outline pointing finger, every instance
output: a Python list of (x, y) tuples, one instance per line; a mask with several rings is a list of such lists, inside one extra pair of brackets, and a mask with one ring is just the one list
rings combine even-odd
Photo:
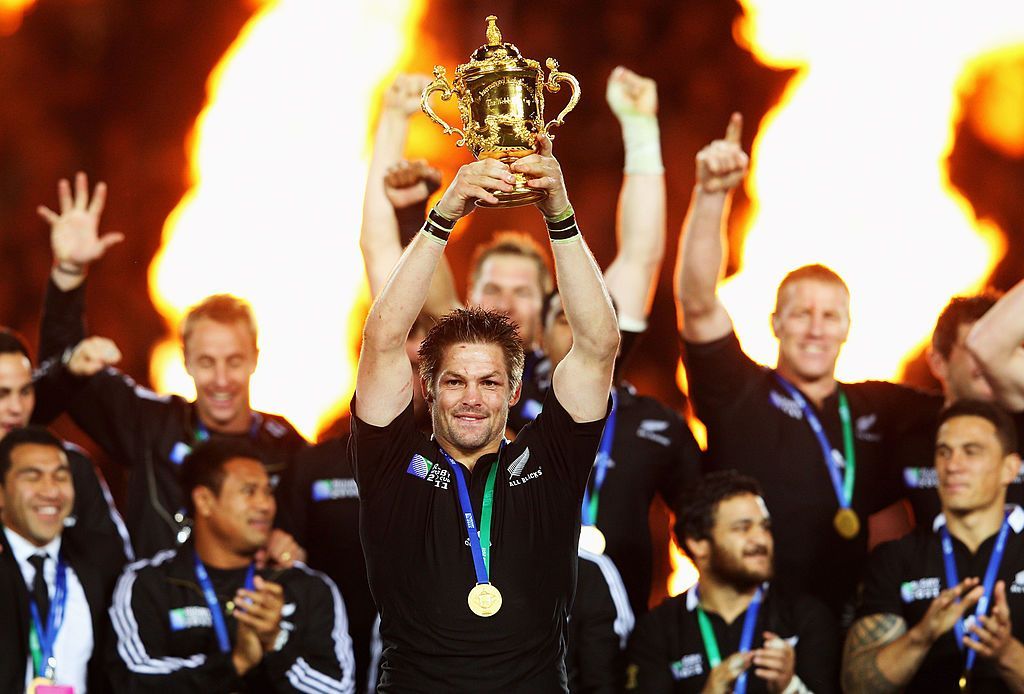
[(742, 115), (738, 112), (734, 112), (731, 116), (727, 129), (725, 139), (728, 142), (735, 144), (740, 144), (742, 134), (743, 122)]

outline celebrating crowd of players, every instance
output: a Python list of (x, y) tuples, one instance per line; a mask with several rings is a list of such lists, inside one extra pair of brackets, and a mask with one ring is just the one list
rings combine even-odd
[[(691, 401), (709, 436), (702, 453), (681, 415), (623, 381), (619, 368), (644, 332), (664, 254), (666, 201), (654, 82), (618, 67), (608, 81), (607, 99), (622, 128), (626, 158), (616, 226), (617, 255), (602, 272), (586, 244), (550, 142), (539, 136), (537, 152), (510, 165), (490, 158), (463, 165), (432, 209), (425, 204), (441, 184), (435, 168), (403, 159), (409, 119), (418, 109), (426, 77), (400, 76), (384, 96), (364, 202), (361, 246), (374, 303), (367, 316), (350, 418), (310, 447), (283, 417), (252, 410), (248, 387), (258, 359), (256, 322), (249, 304), (231, 295), (213, 295), (191, 309), (180, 325), (185, 365), (196, 386), (196, 400), (154, 394), (117, 370), (118, 348), (85, 330), (85, 281), (91, 266), (122, 238), (98, 233), (107, 190), (80, 175), (58, 185), (58, 210), (39, 209), (51, 228), (53, 265), (44, 305), (37, 368), (20, 336), (0, 330), (0, 644), (0, 691), (69, 691), (530, 692), (1024, 692), (1024, 492), (1018, 436), (1024, 404), (1024, 283), (1003, 296), (955, 297), (937, 320), (928, 361), (943, 390), (933, 394), (886, 382), (838, 383), (833, 369), (850, 327), (849, 289), (835, 272), (817, 264), (794, 269), (779, 286), (771, 324), (780, 345), (775, 369), (746, 357), (716, 291), (727, 255), (723, 232), (731, 193), (747, 173), (740, 115), (696, 157), (697, 180), (680, 240), (675, 279), (678, 324)], [(457, 221), (512, 186), (516, 174), (547, 194), (538, 204), (550, 238), (550, 254), (526, 234), (503, 233), (475, 251), (465, 303), (458, 298), (444, 252)], [(654, 551), (647, 517), (656, 494), (673, 510), (675, 539), (699, 570), (699, 582), (683, 594), (649, 606)], [(129, 478), (120, 510), (87, 454), (42, 428), (64, 412)], [(893, 540), (868, 551), (880, 531)]]

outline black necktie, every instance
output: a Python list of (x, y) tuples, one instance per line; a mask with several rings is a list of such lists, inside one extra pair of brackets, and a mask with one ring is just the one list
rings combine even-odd
[(50, 605), (49, 594), (44, 573), (44, 565), (47, 558), (46, 554), (41, 553), (31, 556), (28, 560), (35, 570), (35, 574), (32, 585), (32, 597), (38, 609), (40, 620), (44, 625), (47, 619)]

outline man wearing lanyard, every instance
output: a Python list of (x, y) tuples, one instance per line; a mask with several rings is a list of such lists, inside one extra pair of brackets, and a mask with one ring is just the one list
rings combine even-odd
[(271, 533), (277, 503), (257, 450), (249, 442), (214, 439), (197, 446), (184, 463), (181, 476), (194, 524), (192, 536), (184, 545), (128, 566), (117, 585), (109, 615), (114, 633), (108, 658), (117, 691), (192, 692), (252, 691), (349, 693), (353, 691), (353, 660), (344, 605), (334, 583), (296, 561), (291, 569), (256, 569), (256, 555)]
[(793, 591), (808, 591), (822, 599), (846, 625), (852, 617), (851, 601), (867, 549), (868, 517), (902, 497), (902, 484), (886, 470), (885, 449), (904, 430), (933, 420), (938, 408), (933, 396), (879, 380), (842, 385), (835, 379), (835, 364), (850, 329), (849, 291), (839, 275), (820, 265), (806, 265), (786, 275), (778, 289), (772, 325), (780, 346), (775, 370), (757, 364), (743, 352), (717, 288), (725, 258), (723, 227), (731, 191), (744, 177), (748, 160), (740, 145), (742, 119), (734, 113), (724, 139), (713, 142), (697, 155), (697, 180), (679, 248), (675, 294), (690, 395), (697, 415), (708, 429), (705, 470), (736, 469), (759, 480), (772, 513), (777, 548), (777, 581)]
[(848, 634), (843, 659), (843, 689), (854, 692), (989, 692), (1024, 692), (1024, 508), (1005, 504), (1007, 488), (1020, 469), (1016, 429), (1008, 415), (991, 403), (961, 399), (940, 414), (935, 454), (942, 514), (900, 540), (879, 546), (869, 560), (859, 617)]
[[(381, 692), (565, 692), (564, 635), (574, 587), (581, 501), (608, 408), (608, 395), (618, 339), (614, 312), (596, 264), (581, 237), (549, 139), (538, 137), (538, 152), (509, 166), (492, 158), (464, 165), (399, 261), (367, 317), (359, 363), (350, 442), (360, 493), (360, 530), (372, 592), (381, 614), (382, 660)], [(478, 309), (460, 310), (446, 316), (428, 334), (420, 349), (421, 384), (431, 410), (434, 438), (429, 439), (415, 429), (412, 407), (413, 372), (404, 345), (455, 222), (473, 209), (476, 200), (495, 204), (491, 190), (512, 190), (513, 171), (526, 174), (530, 186), (547, 191), (547, 198), (537, 204), (547, 220), (558, 281), (575, 339), (572, 349), (554, 372), (544, 411), (510, 444), (502, 442), (509, 408), (518, 398), (524, 353), (514, 325), (503, 315)]]
[[(89, 266), (100, 258), (121, 236), (97, 234), (106, 194), (105, 185), (99, 184), (90, 200), (86, 176), (79, 172), (73, 189), (66, 179), (59, 182), (60, 213), (41, 207), (39, 212), (50, 224), (54, 264), (47, 289), (40, 339), (40, 362), (44, 373), (62, 380), (66, 387), (57, 402), (42, 403), (48, 410), (65, 408), (77, 425), (117, 463), (131, 469), (126, 517), (136, 555), (147, 556), (182, 543), (189, 534), (183, 511), (185, 499), (177, 480), (180, 465), (193, 445), (212, 436), (249, 440), (260, 449), (274, 484), (305, 441), (283, 417), (251, 410), (248, 387), (258, 359), (256, 322), (251, 307), (243, 300), (227, 295), (215, 295), (202, 301), (187, 313), (181, 325), (185, 365), (196, 386), (196, 398), (193, 402), (177, 396), (160, 396), (137, 385), (128, 376), (107, 367), (119, 361), (121, 355), (110, 342), (96, 338), (84, 339), (84, 284)], [(285, 534), (277, 532), (271, 537), (270, 554), (286, 563), (301, 555), (301, 550)]]
[(676, 692), (782, 692), (837, 692), (838, 638), (834, 620), (821, 602), (805, 596), (795, 597), (781, 591), (772, 580), (773, 540), (769, 515), (756, 481), (732, 471), (708, 473), (677, 518), (675, 529), (677, 540), (700, 570), (700, 583), (679, 596), (670, 598), (641, 619), (630, 642), (626, 678), (627, 690), (653, 694)]
[[(656, 494), (660, 495), (671, 510), (678, 515), (685, 494), (697, 483), (700, 472), (700, 450), (688, 427), (678, 414), (653, 398), (639, 395), (629, 384), (621, 383), (612, 389), (613, 409), (608, 418), (582, 507), (581, 550), (608, 555), (618, 569), (627, 590), (632, 610), (638, 617), (647, 611), (652, 578), (652, 546), (648, 520), (650, 506)], [(551, 370), (568, 352), (574, 342), (559, 296), (556, 292), (549, 299), (546, 306), (544, 340), (548, 358), (535, 381), (542, 394), (549, 387)], [(659, 547), (661, 554), (667, 554), (667, 547)]]
[[(65, 442), (64, 447), (70, 468), (75, 492), (73, 507), (66, 523), (65, 533), (76, 538), (81, 546), (89, 546), (91, 556), (102, 559), (94, 563), (103, 571), (104, 585), (110, 591), (125, 562), (134, 558), (125, 524), (115, 507), (103, 476), (82, 449)], [(48, 419), (45, 412), (39, 412), (35, 404), (38, 397), (47, 401), (49, 389), (61, 387), (45, 377), (34, 379), (29, 351), (20, 335), (0, 327), (0, 440), (9, 432), (26, 426), (32, 421)]]
[(101, 666), (102, 641), (105, 592), (100, 572), (88, 558), (92, 548), (73, 542), (63, 535), (64, 523), (74, 504), (75, 491), (67, 455), (59, 439), (43, 429), (32, 427), (11, 430), (0, 443), (0, 517), (2, 524), (0, 541), (0, 643), (0, 690), (7, 692), (33, 691), (37, 685), (61, 685), (60, 694), (107, 691), (109, 687)]
[[(645, 330), (664, 253), (666, 197), (657, 113), (658, 105), (656, 83), (621, 66), (613, 70), (607, 83), (606, 100), (621, 126), (625, 155), (624, 178), (620, 192), (616, 227), (619, 242), (615, 258), (604, 271), (605, 283), (616, 305), (624, 355)], [(554, 289), (547, 257), (540, 245), (525, 233), (505, 232), (477, 244), (469, 259), (470, 270), (465, 303), (457, 296), (446, 259), (442, 260), (424, 306), (435, 315), (467, 304), (507, 314), (515, 323), (525, 349), (523, 396), (510, 410), (509, 427), (513, 434), (534, 418), (543, 402), (543, 393), (534, 388), (533, 377), (545, 356), (541, 346), (544, 297)], [(382, 183), (388, 170), (400, 165), (411, 115), (420, 113), (420, 96), (429, 77), (403, 74), (386, 93), (377, 131), (364, 200), (361, 247), (372, 296), (378, 295), (402, 252), (400, 229), (417, 202), (425, 202), (436, 179), (422, 163), (407, 165), (407, 172), (418, 171), (423, 178), (400, 196), (389, 196)], [(404, 209), (396, 219), (396, 207), (400, 198)]]

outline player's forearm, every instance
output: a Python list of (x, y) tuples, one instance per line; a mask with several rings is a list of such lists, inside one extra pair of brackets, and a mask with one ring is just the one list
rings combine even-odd
[(976, 322), (969, 332), (966, 343), (969, 350), (976, 360), (1004, 406), (1017, 410), (1024, 408), (1024, 350), (1020, 347), (1024, 341), (1024, 280), (1005, 295)]
[(666, 196), (664, 174), (626, 174), (620, 193), (616, 224), (618, 249), (616, 257), (605, 275), (609, 291), (615, 300), (620, 312), (631, 318), (643, 319), (648, 315), (664, 255), (666, 239)]
[(371, 309), (364, 328), (363, 348), (382, 351), (401, 348), (423, 306), (433, 277), (444, 251), (444, 245), (422, 231), (409, 245), (398, 261)]
[(907, 630), (903, 619), (893, 614), (878, 614), (863, 618), (853, 625), (848, 636), (844, 651), (842, 674), (843, 690), (849, 692), (881, 693), (898, 692), (909, 683), (920, 667), (933, 643), (915, 629)]
[(613, 308), (599, 269), (582, 236), (578, 235), (570, 240), (552, 243), (553, 254), (558, 287), (566, 318), (572, 330), (574, 351), (593, 359), (613, 361), (618, 347), (619, 337)]
[(698, 186), (694, 191), (678, 250), (675, 294), (684, 314), (706, 314), (713, 310), (717, 302), (717, 286), (724, 267), (726, 256), (725, 220), (728, 213), (729, 194), (725, 192), (705, 192)]
[(1011, 639), (1010, 643), (996, 663), (1000, 676), (1009, 691), (1018, 694), (1024, 693), (1024, 645), (1018, 639)]

